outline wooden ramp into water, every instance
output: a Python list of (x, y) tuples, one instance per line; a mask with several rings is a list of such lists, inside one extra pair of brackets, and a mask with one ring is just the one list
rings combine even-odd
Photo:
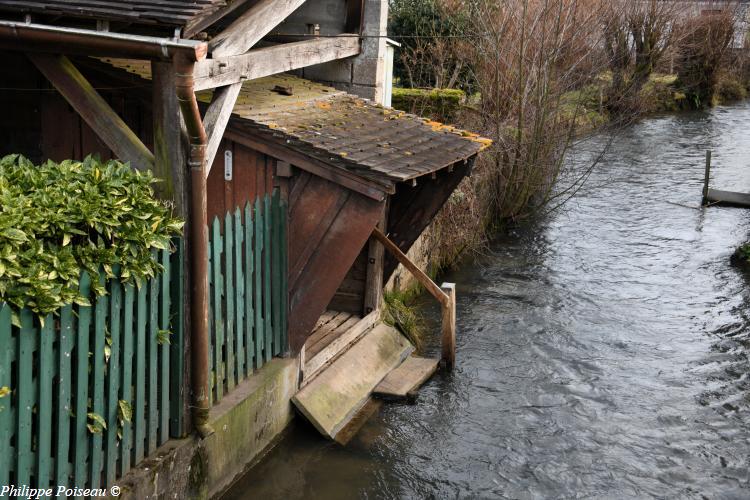
[(344, 435), (351, 437), (359, 420), (363, 420), (362, 413), (373, 401), (372, 396), (377, 396), (382, 399), (400, 399), (409, 396), (436, 371), (439, 361), (409, 356), (415, 351), (413, 345), (396, 329), (381, 322), (378, 310), (361, 319), (332, 311), (328, 311), (320, 318), (314, 334), (305, 348), (313, 355), (304, 363), (302, 387), (292, 400), (296, 407), (324, 436), (341, 442)]
[(750, 194), (712, 189), (708, 189), (704, 200), (704, 204), (746, 208), (750, 208)]

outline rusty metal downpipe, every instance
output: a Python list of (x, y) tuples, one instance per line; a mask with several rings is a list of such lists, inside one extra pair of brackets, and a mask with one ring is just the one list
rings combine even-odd
[(191, 240), (190, 251), (192, 282), (191, 307), (191, 387), (193, 395), (193, 412), (194, 426), (203, 439), (215, 432), (209, 423), (209, 354), (208, 321), (209, 288), (208, 281), (208, 241), (206, 180), (205, 169), (207, 136), (202, 121), (193, 85), (193, 73), (195, 61), (177, 53), (174, 60), (177, 99), (188, 131), (190, 150), (188, 162), (191, 176), (190, 233)]

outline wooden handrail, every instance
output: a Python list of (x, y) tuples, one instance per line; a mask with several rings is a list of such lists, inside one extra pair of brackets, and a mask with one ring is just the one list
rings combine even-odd
[(426, 288), (428, 292), (432, 295), (443, 305), (447, 305), (449, 301), (448, 295), (442, 291), (438, 285), (434, 283), (430, 277), (425, 273), (408, 258), (395, 243), (393, 243), (380, 229), (375, 228), (372, 234), (378, 241), (382, 243), (387, 250), (394, 255), (399, 262)]
[(405, 255), (398, 246), (394, 243), (379, 229), (375, 228), (372, 234), (418, 281), (437, 299), (441, 306), (442, 326), (441, 340), (442, 344), (442, 358), (447, 370), (452, 370), (455, 364), (456, 334), (456, 303), (455, 284), (445, 282), (441, 288)]

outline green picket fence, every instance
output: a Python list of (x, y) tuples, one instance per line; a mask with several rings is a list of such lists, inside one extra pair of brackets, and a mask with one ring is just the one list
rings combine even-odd
[[(183, 330), (178, 322), (169, 336), (173, 293), (175, 309), (182, 310), (179, 287), (170, 288), (171, 270), (180, 275), (182, 251), (173, 254), (163, 251), (156, 255), (166, 270), (139, 289), (116, 280), (105, 281), (103, 274), (97, 278), (107, 287), (108, 295), (96, 299), (91, 306), (70, 305), (46, 317), (42, 324), (28, 308), (20, 311), (20, 328), (12, 325), (10, 307), (0, 302), (0, 387), (11, 391), (0, 398), (0, 484), (26, 485), (42, 488), (69, 486), (88, 488), (106, 488), (170, 437), (182, 435), (182, 394), (169, 371), (181, 372), (184, 361), (182, 357)], [(80, 279), (80, 291), (89, 295), (91, 279), (85, 272)], [(107, 428), (92, 432), (100, 417)]]
[(209, 228), (210, 337), (211, 403), (216, 404), (240, 382), (274, 356), (282, 355), (287, 345), (287, 249), (286, 206), (277, 189), (272, 194), (257, 198), (253, 204), (247, 203), (243, 210), (239, 208), (225, 215), (224, 220), (215, 217)]

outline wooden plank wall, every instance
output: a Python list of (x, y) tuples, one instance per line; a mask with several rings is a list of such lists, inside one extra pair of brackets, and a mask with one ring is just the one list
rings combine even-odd
[[(254, 203), (255, 199), (272, 193), (274, 184), (275, 159), (240, 144), (224, 139), (220, 145), (207, 180), (207, 199), (208, 221), (212, 221), (216, 217), (223, 218), (226, 213), (233, 211), (237, 208), (243, 209), (248, 202)], [(233, 162), (233, 175), (231, 181), (226, 181), (224, 177), (225, 150), (232, 150)]]
[(364, 301), (367, 278), (367, 264), (369, 245), (365, 245), (357, 257), (331, 301), (327, 307), (330, 310), (347, 312), (362, 317), (363, 315)]
[[(37, 163), (49, 159), (60, 161), (66, 159), (81, 159), (90, 154), (97, 154), (103, 159), (112, 159), (112, 153), (96, 134), (23, 54), (15, 52), (0, 52), (5, 64), (10, 65), (10, 70), (0, 72), (0, 105), (3, 110), (3, 117), (0, 121), (0, 134), (4, 138), (0, 143), (0, 156), (11, 153), (21, 153)], [(139, 136), (147, 147), (152, 148), (153, 138), (151, 114), (149, 109), (133, 90), (132, 84), (118, 85), (88, 75), (92, 84), (135, 133)]]
[(296, 169), (289, 188), (289, 293), (290, 298), (289, 335), (292, 352), (298, 353), (320, 316), (334, 297), (345, 277), (365, 246), (373, 229), (381, 216), (385, 201), (379, 202), (362, 196), (339, 185)]

